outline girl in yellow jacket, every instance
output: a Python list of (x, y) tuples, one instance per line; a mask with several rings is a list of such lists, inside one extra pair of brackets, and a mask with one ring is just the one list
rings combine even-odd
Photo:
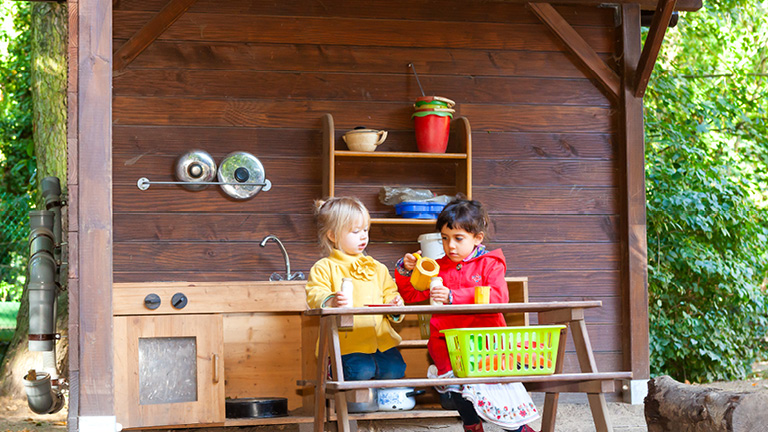
[[(363, 253), (369, 242), (368, 232), (371, 219), (366, 208), (356, 197), (334, 197), (324, 201), (317, 201), (315, 213), (318, 227), (318, 239), (327, 256), (315, 263), (311, 269), (306, 289), (308, 306), (312, 308), (353, 306), (361, 307), (367, 304), (380, 304), (403, 305), (403, 301), (398, 292), (397, 287), (386, 266)], [(402, 339), (390, 324), (390, 320), (397, 322), (403, 318), (378, 315), (354, 316), (354, 326), (351, 331), (339, 332), (344, 380), (396, 379), (404, 377), (406, 365), (397, 347)], [(342, 278), (352, 278), (353, 295), (349, 296), (341, 291)]]

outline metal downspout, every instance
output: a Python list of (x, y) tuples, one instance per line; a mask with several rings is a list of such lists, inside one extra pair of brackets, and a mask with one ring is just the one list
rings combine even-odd
[(51, 414), (59, 411), (64, 406), (64, 398), (58, 384), (58, 373), (55, 354), (55, 342), (58, 338), (55, 329), (57, 311), (56, 304), (58, 288), (61, 236), (60, 187), (58, 178), (48, 177), (42, 181), (43, 194), (48, 210), (29, 212), (30, 231), (29, 246), (28, 279), (27, 284), (29, 304), (29, 321), (28, 350), (43, 352), (43, 371), (31, 369), (24, 378), (24, 384), (30, 409), (37, 414)]

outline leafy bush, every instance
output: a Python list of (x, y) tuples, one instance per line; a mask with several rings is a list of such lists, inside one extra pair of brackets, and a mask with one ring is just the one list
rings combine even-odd
[(0, 174), (1, 184), (4, 191), (22, 195), (34, 187), (34, 174), (36, 169), (33, 140), (31, 83), (30, 78), (30, 7), (27, 3), (13, 2), (9, 5), (4, 3), (0, 11), (5, 17), (13, 16), (13, 29), (10, 33), (0, 29), (0, 41), (7, 43), (7, 54), (0, 59), (0, 91), (2, 98), (0, 102)]
[(646, 172), (651, 342), (651, 372), (697, 382), (743, 378), (750, 372), (754, 361), (768, 356), (768, 304), (764, 284), (768, 268), (768, 231), (766, 203), (768, 152), (767, 101), (764, 95), (768, 65), (768, 2), (735, 1), (707, 2), (701, 11), (685, 15), (666, 41), (646, 98)]
[(0, 43), (7, 43), (7, 52), (0, 56), (0, 210), (0, 294), (0, 300), (19, 300), (24, 282), (26, 262), (26, 241), (28, 233), (26, 227), (27, 213), (35, 199), (28, 194), (36, 193), (34, 177), (36, 168), (32, 135), (32, 99), (30, 85), (30, 5), (23, 2), (5, 2), (0, 4), (0, 15), (5, 20), (13, 20), (13, 27), (8, 32), (4, 27), (0, 28)]
[(0, 200), (3, 206), (0, 215), (0, 302), (20, 300), (26, 280), (26, 268), (28, 248), (28, 216), (32, 203), (30, 195), (22, 195), (18, 196), (0, 191)]

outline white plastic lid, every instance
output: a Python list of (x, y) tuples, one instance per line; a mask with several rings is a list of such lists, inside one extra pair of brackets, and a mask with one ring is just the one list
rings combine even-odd
[(419, 236), (418, 239), (419, 242), (425, 241), (436, 240), (441, 240), (441, 233), (437, 232), (433, 233), (426, 233)]

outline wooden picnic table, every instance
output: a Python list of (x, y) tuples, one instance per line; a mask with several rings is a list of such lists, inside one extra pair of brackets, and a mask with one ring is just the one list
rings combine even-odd
[[(530, 391), (540, 391), (546, 393), (542, 419), (542, 432), (554, 432), (555, 416), (560, 392), (579, 392), (587, 394), (597, 432), (609, 432), (613, 430), (608, 414), (604, 393), (615, 392), (615, 380), (631, 379), (631, 372), (598, 372), (584, 319), (584, 309), (602, 306), (601, 301), (569, 301), (562, 302), (508, 303), (457, 305), (326, 308), (306, 310), (305, 314), (320, 317), (317, 377), (315, 384), (314, 432), (323, 432), (326, 419), (326, 398), (334, 397), (339, 431), (351, 432), (345, 392), (370, 388), (409, 387), (427, 387), (439, 385), (520, 382)], [(355, 315), (441, 314), (522, 313), (537, 313), (539, 324), (566, 324), (561, 332), (554, 375), (437, 379), (421, 378), (415, 379), (348, 381), (344, 379), (339, 344), (339, 329), (351, 326)], [(569, 327), (581, 369), (580, 373), (562, 373), (567, 332)], [(330, 358), (331, 378), (327, 377), (327, 366)]]

